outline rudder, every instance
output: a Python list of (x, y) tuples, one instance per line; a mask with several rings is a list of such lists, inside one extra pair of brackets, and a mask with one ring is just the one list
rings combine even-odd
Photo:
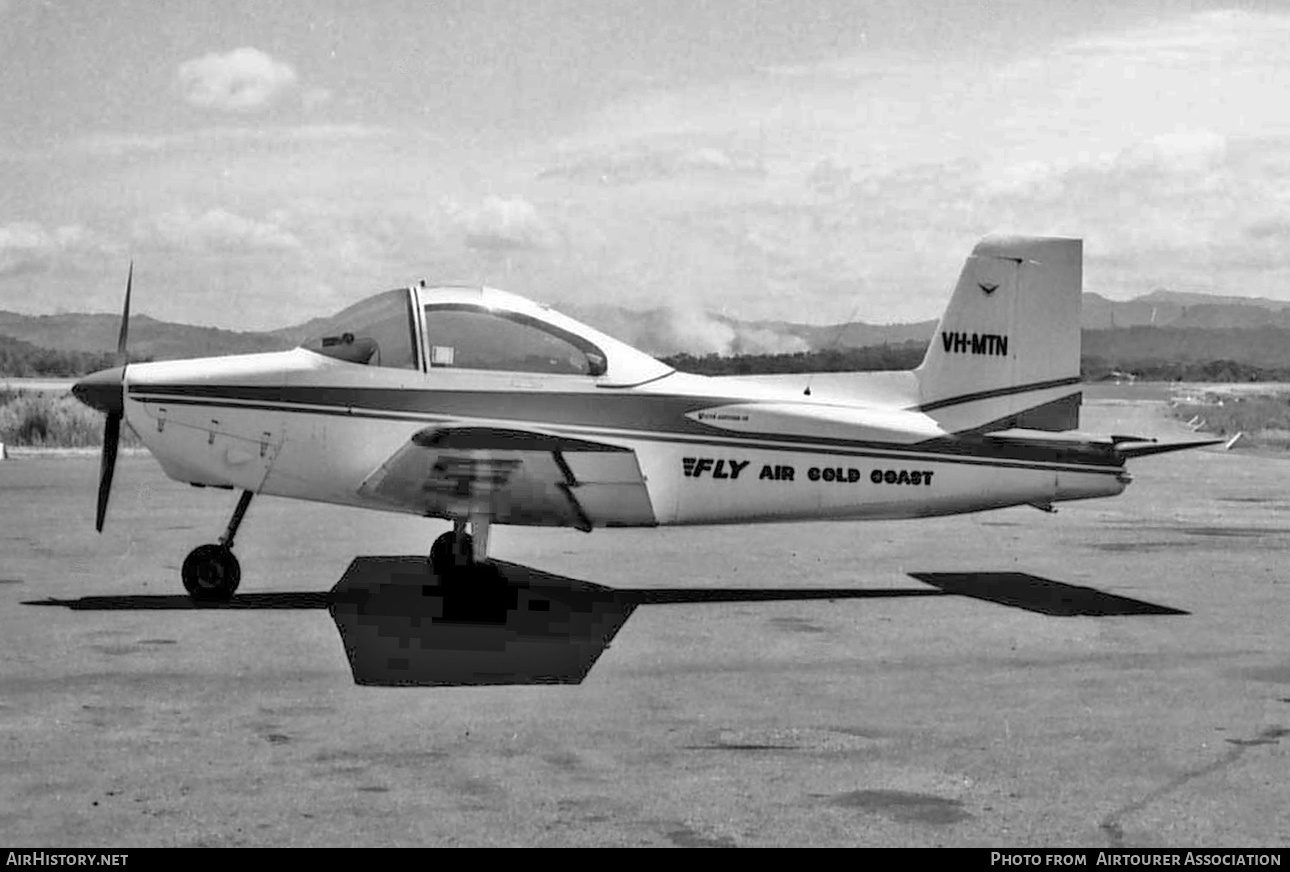
[(951, 432), (986, 431), (1019, 427), (1057, 431), (1079, 427), (1080, 333), (1082, 282), (1082, 239), (1031, 237), (987, 237), (977, 244), (965, 264), (948, 307), (917, 371), (921, 409)]

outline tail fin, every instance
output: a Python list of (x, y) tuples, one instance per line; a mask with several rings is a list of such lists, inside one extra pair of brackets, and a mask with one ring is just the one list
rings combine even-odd
[(1017, 427), (1058, 431), (1078, 428), (1080, 398), (1080, 330), (1082, 279), (1082, 241), (1078, 239), (1026, 237), (988, 237), (977, 244), (964, 267), (951, 300), (918, 370), (920, 408), (952, 432), (1000, 430)]

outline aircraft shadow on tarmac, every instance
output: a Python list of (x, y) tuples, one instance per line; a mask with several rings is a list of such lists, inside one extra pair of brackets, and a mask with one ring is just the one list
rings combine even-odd
[(276, 609), (328, 609), (339, 630), (356, 684), (380, 686), (563, 684), (580, 683), (638, 605), (896, 598), (960, 595), (1054, 616), (1179, 615), (1187, 612), (1019, 572), (910, 573), (932, 588), (857, 589), (781, 588), (727, 589), (616, 589), (502, 561), (492, 561), (484, 571), (451, 583), (432, 574), (423, 557), (356, 557), (332, 591), (240, 594), (225, 603), (195, 603), (185, 596), (90, 596), (67, 600), (50, 599), (25, 603), (81, 610)]
[(938, 588), (946, 594), (956, 594), (1054, 616), (1107, 616), (1186, 615), (1186, 611), (1104, 592), (1095, 588), (1077, 586), (1018, 572), (924, 573), (916, 572), (909, 576)]

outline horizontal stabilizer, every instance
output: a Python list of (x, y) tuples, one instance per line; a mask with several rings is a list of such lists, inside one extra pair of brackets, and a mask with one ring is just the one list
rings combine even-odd
[(486, 427), (443, 427), (422, 429), (412, 437), (412, 441), (417, 447), (460, 450), (529, 451), (558, 452), (598, 451), (619, 452), (631, 450), (619, 446), (536, 432)]
[(1132, 445), (1116, 444), (1116, 450), (1124, 459), (1128, 459), (1183, 450), (1217, 444), (1221, 444), (1225, 440), (1217, 439), (1167, 443), (1152, 442)]

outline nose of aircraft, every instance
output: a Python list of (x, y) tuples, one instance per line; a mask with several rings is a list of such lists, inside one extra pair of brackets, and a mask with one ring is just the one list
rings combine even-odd
[(102, 412), (119, 414), (123, 413), (123, 383), (124, 367), (115, 367), (91, 374), (75, 384), (72, 389), (73, 394), (83, 403)]

